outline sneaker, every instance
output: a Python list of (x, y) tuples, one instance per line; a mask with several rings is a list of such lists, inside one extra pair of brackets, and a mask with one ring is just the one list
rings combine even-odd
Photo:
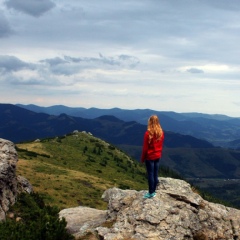
[(149, 192), (147, 193), (142, 197), (146, 199), (147, 198), (152, 198), (156, 196), (156, 193), (155, 192), (151, 194)]
[(155, 192), (151, 194), (151, 196), (152, 198), (156, 196), (156, 193)]

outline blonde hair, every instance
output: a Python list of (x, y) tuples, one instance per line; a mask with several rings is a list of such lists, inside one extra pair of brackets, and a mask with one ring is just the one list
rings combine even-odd
[(148, 125), (147, 129), (149, 133), (149, 144), (154, 136), (156, 136), (154, 137), (158, 140), (162, 137), (163, 133), (162, 127), (161, 126), (157, 115), (152, 115), (148, 120)]

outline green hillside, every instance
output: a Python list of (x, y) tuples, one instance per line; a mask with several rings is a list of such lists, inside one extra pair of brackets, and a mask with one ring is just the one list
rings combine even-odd
[(125, 189), (137, 189), (135, 190), (147, 189), (146, 175), (144, 166), (138, 163), (129, 157), (123, 152), (112, 145), (95, 137), (90, 134), (83, 132), (77, 132), (62, 137), (50, 138), (32, 142), (17, 144), (17, 149), (19, 156), (19, 161), (17, 167), (17, 174), (25, 177), (30, 181), (33, 186), (35, 191), (39, 193), (43, 196), (46, 203), (51, 205), (55, 205), (61, 208), (73, 207), (81, 205), (99, 208), (106, 208), (106, 203), (101, 200), (102, 193), (108, 188), (116, 186)]
[[(104, 191), (109, 188), (116, 187), (124, 189), (146, 190), (148, 189), (145, 166), (131, 158), (116, 147), (108, 143), (85, 132), (77, 132), (54, 138), (47, 138), (31, 142), (17, 144), (17, 148), (19, 159), (17, 166), (17, 174), (26, 177), (33, 186), (35, 192), (41, 195), (47, 205), (56, 206), (61, 209), (66, 208), (80, 206), (87, 206), (102, 209), (107, 209), (107, 204), (100, 199)], [(167, 167), (161, 166), (159, 176), (180, 178), (182, 177)], [(211, 201), (222, 202), (208, 195), (204, 194), (204, 198)], [(142, 151), (138, 148), (134, 148), (135, 152), (137, 150)]]

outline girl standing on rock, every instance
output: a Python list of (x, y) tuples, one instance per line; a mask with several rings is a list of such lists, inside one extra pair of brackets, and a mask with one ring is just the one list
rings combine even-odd
[(151, 198), (156, 196), (156, 193), (155, 193), (158, 182), (159, 163), (162, 153), (164, 138), (164, 133), (160, 124), (159, 121), (158, 117), (155, 115), (153, 115), (149, 118), (148, 123), (147, 130), (144, 135), (144, 138), (142, 151), (141, 162), (144, 163), (145, 161), (147, 171), (148, 179), (149, 192), (144, 195), (144, 198)]

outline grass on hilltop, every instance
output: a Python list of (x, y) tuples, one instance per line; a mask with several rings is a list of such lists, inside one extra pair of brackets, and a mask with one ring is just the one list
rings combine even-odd
[(43, 196), (46, 204), (55, 205), (61, 208), (73, 207), (81, 205), (102, 209), (106, 207), (106, 203), (101, 200), (101, 196), (104, 191), (111, 187), (119, 187), (125, 189), (137, 189), (135, 190), (147, 189), (146, 172), (143, 166), (112, 145), (107, 143), (84, 132), (79, 132), (74, 134), (69, 134), (65, 136), (45, 139), (37, 141), (17, 144), (17, 149), (19, 156), (19, 161), (17, 165), (17, 174), (26, 177), (33, 186), (34, 190)]

